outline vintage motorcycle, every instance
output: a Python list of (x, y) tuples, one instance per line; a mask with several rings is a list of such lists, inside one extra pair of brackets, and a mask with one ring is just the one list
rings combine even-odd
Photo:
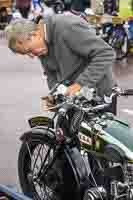
[(133, 95), (133, 90), (127, 90), (123, 91), (115, 87), (108, 102), (98, 97), (94, 91), (89, 92), (85, 91), (84, 95), (81, 93), (73, 97), (67, 97), (59, 92), (60, 85), (56, 85), (50, 92), (54, 97), (56, 104), (55, 106), (51, 108), (55, 115), (50, 118), (39, 116), (29, 119), (29, 123), (31, 128), (29, 131), (24, 133), (21, 137), (22, 145), (19, 153), (18, 164), (18, 168), (19, 178), (22, 190), (25, 194), (36, 200), (50, 199), (55, 200), (75, 199), (80, 200), (102, 200), (107, 199), (111, 200), (122, 199), (133, 200), (133, 129), (127, 124), (119, 120), (112, 114), (108, 112), (113, 96), (124, 96)]

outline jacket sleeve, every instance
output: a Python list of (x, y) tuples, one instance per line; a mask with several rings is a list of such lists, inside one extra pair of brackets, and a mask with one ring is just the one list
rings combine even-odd
[(47, 83), (50, 90), (57, 82), (57, 76), (55, 71), (54, 70), (50, 70), (47, 65), (47, 60), (45, 58), (41, 58), (41, 56), (39, 59), (41, 63), (44, 73), (45, 76), (46, 74), (47, 78)]
[(114, 54), (113, 53), (112, 48), (101, 39), (92, 32), (87, 23), (86, 23), (82, 21), (78, 21), (78, 22), (71, 24), (68, 25), (67, 29), (65, 29), (64, 34), (64, 39), (66, 43), (72, 51), (80, 56), (84, 57), (89, 60), (88, 61), (88, 65), (84, 71), (83, 71), (76, 80), (77, 84), (78, 83), (82, 86), (88, 85), (88, 87), (96, 87), (96, 85), (104, 76), (104, 75), (112, 66)]
[(45, 70), (47, 77), (47, 82), (49, 89), (53, 89), (51, 88), (54, 87), (57, 82), (58, 82), (56, 78), (56, 73), (54, 71), (46, 70), (48, 69)]

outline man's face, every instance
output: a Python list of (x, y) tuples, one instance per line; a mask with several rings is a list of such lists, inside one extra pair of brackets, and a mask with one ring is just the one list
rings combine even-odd
[(43, 32), (39, 29), (40, 30), (37, 30), (29, 34), (30, 35), (26, 38), (22, 37), (21, 39), (21, 37), (17, 40), (16, 45), (16, 53), (22, 54), (24, 55), (28, 55), (32, 57), (36, 56), (47, 55), (48, 51), (48, 49), (45, 41), (44, 40), (44, 34), (41, 33)]

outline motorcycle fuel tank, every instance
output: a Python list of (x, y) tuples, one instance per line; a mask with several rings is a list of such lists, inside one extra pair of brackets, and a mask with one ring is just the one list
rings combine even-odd
[(105, 146), (107, 146), (109, 144), (115, 145), (116, 146), (124, 152), (125, 156), (128, 161), (133, 162), (133, 128), (132, 128), (125, 123), (119, 120), (115, 119), (111, 120), (106, 120), (106, 124), (107, 124), (105, 128), (103, 128), (97, 132), (94, 131), (87, 123), (83, 122), (79, 133), (79, 137), (81, 144), (82, 148), (87, 149), (85, 150), (91, 151), (89, 150), (102, 154), (104, 154)]

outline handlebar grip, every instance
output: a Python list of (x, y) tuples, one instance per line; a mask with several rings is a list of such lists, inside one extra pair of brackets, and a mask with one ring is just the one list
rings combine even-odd
[(126, 89), (128, 90), (124, 90), (122, 94), (122, 96), (133, 96), (133, 89)]
[(102, 111), (105, 109), (109, 108), (110, 106), (110, 104), (102, 104), (104, 105), (99, 105), (92, 108), (91, 111), (91, 112), (95, 112)]

